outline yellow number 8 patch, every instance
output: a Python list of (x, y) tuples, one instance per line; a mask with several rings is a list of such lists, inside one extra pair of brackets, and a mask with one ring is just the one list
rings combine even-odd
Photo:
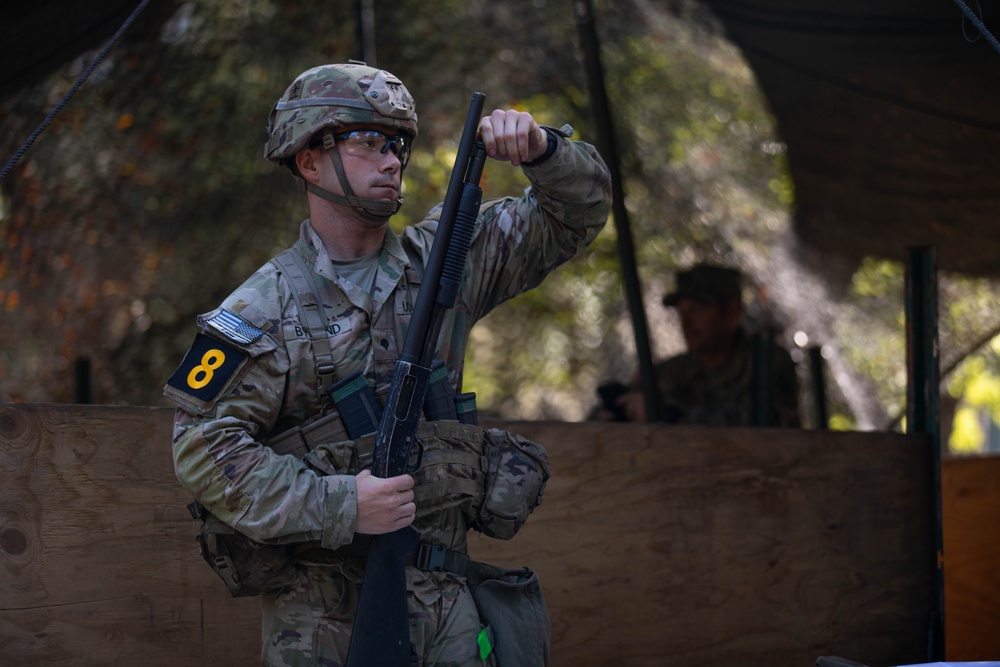
[(217, 397), (228, 385), (230, 380), (248, 356), (244, 351), (198, 332), (194, 343), (180, 366), (168, 382), (171, 387), (202, 400), (209, 401)]
[(212, 380), (216, 370), (222, 366), (225, 362), (226, 356), (222, 350), (212, 348), (203, 354), (201, 359), (201, 363), (193, 368), (191, 370), (187, 377), (187, 385), (193, 389), (200, 389), (208, 385)]

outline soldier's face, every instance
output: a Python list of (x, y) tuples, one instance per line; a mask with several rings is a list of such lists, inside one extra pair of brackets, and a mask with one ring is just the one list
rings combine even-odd
[(728, 351), (739, 326), (741, 311), (738, 303), (734, 300), (722, 303), (704, 303), (688, 298), (681, 298), (676, 305), (681, 321), (682, 329), (689, 353), (698, 354), (710, 354)]
[(389, 145), (380, 131), (376, 136), (382, 143), (372, 145), (373, 150), (367, 150), (363, 135), (352, 136), (351, 131), (369, 129), (364, 126), (351, 126), (343, 129), (342, 135), (349, 136), (350, 140), (337, 140), (330, 150), (318, 144), (301, 151), (296, 157), (296, 164), (303, 178), (325, 190), (337, 195), (347, 195), (328, 150), (336, 151), (353, 194), (360, 199), (395, 201), (400, 197), (402, 165), (400, 161), (401, 150), (380, 150)]
[[(380, 150), (386, 142), (383, 141), (371, 150), (361, 150), (367, 145), (363, 142), (342, 140), (337, 140), (336, 146), (352, 189), (358, 197), (380, 200), (395, 201), (400, 195), (402, 166), (398, 150)], [(326, 166), (329, 173), (325, 175), (332, 191), (342, 194), (342, 188), (332, 165), (327, 159)], [(377, 135), (384, 135), (381, 129), (362, 126), (350, 126), (342, 129), (338, 136), (352, 135), (350, 131), (371, 129), (376, 130)]]

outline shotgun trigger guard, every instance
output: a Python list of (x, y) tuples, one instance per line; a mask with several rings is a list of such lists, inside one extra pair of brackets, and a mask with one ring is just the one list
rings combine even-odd
[(416, 453), (417, 461), (408, 465), (405, 471), (408, 474), (416, 473), (420, 469), (424, 452), (424, 447), (422, 441), (416, 440)]

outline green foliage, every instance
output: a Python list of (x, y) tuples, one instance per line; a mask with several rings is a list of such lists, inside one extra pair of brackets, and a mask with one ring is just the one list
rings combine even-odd
[[(28, 154), (0, 191), (0, 311), (5, 317), (0, 347), (0, 398), (41, 402), (72, 401), (72, 366), (81, 355), (92, 359), (97, 402), (166, 405), (159, 391), (191, 342), (196, 314), (210, 309), (255, 269), (296, 237), (305, 204), (288, 173), (262, 160), (264, 129), (271, 106), (296, 74), (319, 63), (361, 58), (355, 3), (312, 4), (269, 0), (191, 0), (158, 34), (122, 43)], [(761, 92), (738, 50), (723, 39), (703, 5), (685, 0), (664, 4), (596, 0), (596, 23), (621, 162), (626, 220), (613, 220), (588, 251), (552, 275), (540, 288), (503, 305), (475, 328), (464, 387), (477, 393), (484, 412), (505, 417), (584, 419), (593, 405), (593, 387), (603, 379), (626, 379), (636, 367), (619, 264), (618, 224), (630, 228), (657, 352), (675, 329), (658, 302), (675, 268), (705, 259), (768, 268), (791, 233), (789, 222), (795, 194), (783, 145)], [(496, 3), (483, 0), (376, 1), (377, 64), (400, 76), (416, 98), (421, 132), (404, 179), (405, 205), (393, 223), (397, 230), (420, 219), (443, 196), (454, 160), (458, 132), (473, 90), (487, 93), (487, 109), (512, 106), (530, 111), (547, 125), (572, 124), (581, 140), (598, 143), (572, 6), (552, 0)], [(846, 290), (814, 308), (837, 310), (829, 331), (810, 332), (837, 347), (866, 394), (891, 419), (904, 403), (905, 371), (901, 264), (872, 259), (857, 268)], [(985, 346), (1000, 318), (995, 286), (987, 281), (946, 275), (941, 284), (941, 351), (945, 369), (972, 353), (948, 383), (959, 404), (954, 447), (971, 447), (983, 413), (997, 419), (997, 354)], [(0, 145), (9, 156), (72, 83), (93, 54), (1, 104)], [(487, 197), (519, 193), (528, 183), (518, 169), (490, 164), (483, 180)], [(856, 428), (858, 417), (834, 391), (833, 428)], [(793, 323), (813, 313), (787, 313)], [(795, 285), (774, 284), (773, 291), (792, 290)]]
[[(1000, 309), (996, 298), (997, 286), (993, 280), (941, 273), (939, 280), (939, 307), (938, 326), (941, 378), (953, 402), (942, 401), (946, 422), (951, 422), (951, 431), (943, 434), (953, 452), (982, 451), (986, 436), (982, 425), (991, 421), (1000, 424), (1000, 330)], [(905, 266), (900, 262), (867, 257), (852, 276), (850, 291), (844, 301), (843, 316), (837, 325), (837, 337), (847, 343), (843, 352), (860, 374), (869, 379), (872, 393), (885, 408), (888, 416), (900, 419), (905, 409), (907, 379), (904, 300)], [(956, 404), (953, 417), (950, 413), (952, 402)]]
[(904, 268), (901, 263), (868, 257), (864, 260), (854, 275), (852, 285), (854, 294), (859, 297), (870, 298), (876, 301), (878, 307), (883, 307), (887, 300), (901, 305), (897, 297), (902, 288), (904, 277)]
[(994, 337), (983, 350), (965, 360), (956, 370), (947, 384), (948, 393), (959, 402), (955, 412), (953, 428), (948, 441), (951, 450), (957, 452), (974, 452), (983, 450), (987, 437), (983, 427), (990, 422), (995, 426), (1000, 424), (1000, 338)]
[(830, 430), (839, 431), (849, 431), (854, 429), (856, 423), (849, 416), (841, 413), (835, 413), (830, 415), (828, 425)]
[(904, 314), (904, 270), (901, 263), (867, 257), (853, 276), (852, 289), (847, 301), (851, 305), (850, 314), (838, 323), (838, 337), (851, 343), (845, 350), (845, 355), (864, 376), (875, 379), (873, 387), (879, 401), (891, 413), (899, 413), (905, 405), (906, 373)]
[[(318, 63), (358, 57), (356, 8), (341, 2), (316, 13), (310, 6), (264, 0), (197, 0), (183, 4), (159, 37), (123, 46), (40, 141), (10, 184), (11, 213), (3, 218), (4, 238), (21, 258), (4, 255), (0, 278), (8, 309), (25, 327), (42, 333), (31, 342), (3, 346), (4, 395), (21, 400), (68, 400), (70, 383), (58, 381), (80, 354), (94, 358), (98, 401), (158, 404), (160, 388), (189, 343), (195, 314), (211, 308), (248, 274), (294, 238), (305, 207), (289, 176), (261, 159), (264, 126), (270, 106), (297, 73)], [(706, 252), (718, 256), (733, 254), (712, 202), (737, 187), (746, 153), (764, 184), (781, 178), (779, 157), (759, 149), (771, 125), (739, 55), (703, 25), (688, 26), (659, 11), (626, 3), (597, 3), (597, 26), (602, 35), (608, 93), (613, 102), (625, 168), (627, 205), (644, 281), (658, 286), (678, 262)], [(488, 93), (488, 107), (523, 107), (550, 125), (572, 124), (582, 140), (597, 141), (573, 16), (562, 3), (415, 2), (376, 4), (378, 63), (401, 77), (417, 98), (421, 132), (404, 184), (405, 205), (394, 225), (412, 224), (442, 197), (453, 163), (457, 129), (474, 89)], [(591, 248), (533, 292), (505, 305), (480, 325), (480, 336), (490, 339), (470, 352), (466, 386), (480, 392), (484, 410), (510, 415), (582, 417), (589, 408), (591, 387), (601, 378), (628, 372), (633, 362), (620, 353), (624, 307), (615, 230), (610, 226)], [(80, 67), (76, 64), (4, 107), (5, 115), (19, 120), (5, 128), (4, 147), (20, 139), (49, 100), (68, 88)], [(491, 165), (484, 178), (485, 196), (518, 193), (528, 184), (519, 170)], [(34, 382), (18, 369), (14, 355), (36, 360)]]

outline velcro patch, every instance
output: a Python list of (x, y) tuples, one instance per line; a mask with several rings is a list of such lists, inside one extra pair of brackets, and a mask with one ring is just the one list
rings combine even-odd
[(198, 332), (194, 343), (178, 369), (170, 379), (167, 384), (204, 401), (215, 397), (225, 386), (242, 361), (247, 358), (246, 354), (238, 349)]
[(203, 323), (229, 339), (239, 343), (248, 344), (258, 339), (264, 332), (237, 315), (227, 310), (223, 309)]

